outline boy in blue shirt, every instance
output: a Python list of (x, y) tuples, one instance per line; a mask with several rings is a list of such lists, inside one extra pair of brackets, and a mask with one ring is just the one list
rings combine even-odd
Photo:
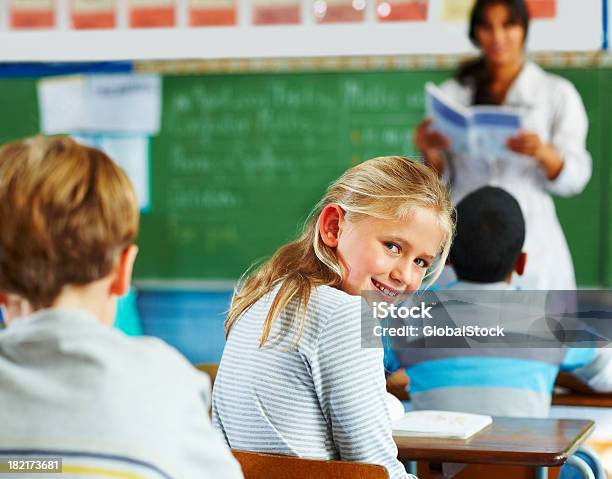
[[(496, 416), (548, 417), (555, 379), (560, 370), (569, 371), (594, 390), (604, 392), (612, 391), (612, 349), (568, 348), (516, 348), (412, 348), (385, 352), (386, 368), (394, 373), (387, 384), (396, 386), (409, 378), (412, 409), (449, 410)], [(522, 249), (525, 236), (525, 222), (519, 205), (515, 198), (500, 188), (488, 186), (479, 189), (466, 196), (457, 206), (457, 228), (449, 258), (459, 280), (446, 288), (458, 291), (482, 292), (483, 296), (493, 291), (510, 291), (516, 289), (511, 286), (512, 274), (522, 275), (528, 260)], [(595, 456), (585, 450), (578, 453), (595, 470), (600, 467)], [(561, 477), (567, 479), (575, 477), (571, 468), (563, 467)], [(446, 310), (452, 319), (453, 305), (447, 305)]]
[[(612, 391), (612, 365), (610, 349), (571, 349), (543, 348), (534, 349), (517, 347), (513, 348), (452, 348), (426, 349), (412, 348), (387, 353), (387, 368), (393, 371), (404, 368), (410, 379), (410, 394), (413, 408), (462, 411), (500, 416), (545, 417), (549, 415), (553, 386), (559, 370), (570, 371), (596, 391)], [(449, 257), (459, 280), (449, 288), (459, 291), (482, 291), (485, 296), (487, 292), (514, 290), (510, 283), (514, 274), (522, 275), (527, 263), (527, 256), (522, 251), (525, 234), (525, 224), (519, 204), (510, 194), (500, 188), (488, 186), (475, 191), (464, 198), (457, 207), (457, 229)], [(452, 307), (446, 309), (452, 318)]]

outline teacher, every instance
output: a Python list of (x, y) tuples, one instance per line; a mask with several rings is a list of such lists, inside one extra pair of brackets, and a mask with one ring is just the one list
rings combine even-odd
[(502, 105), (516, 108), (522, 113), (522, 131), (507, 141), (505, 153), (483, 153), (477, 157), (450, 153), (449, 139), (432, 128), (431, 120), (426, 119), (417, 126), (414, 141), (424, 158), (449, 184), (454, 204), (467, 194), (483, 185), (494, 185), (506, 189), (518, 199), (526, 221), (526, 236), (524, 248), (528, 258), (524, 275), (514, 282), (523, 289), (576, 289), (575, 276), (569, 249), (557, 217), (551, 194), (569, 197), (582, 192), (591, 177), (591, 158), (585, 147), (588, 123), (583, 103), (576, 89), (568, 80), (546, 72), (533, 62), (525, 61), (524, 51), (529, 25), (528, 12), (524, 0), (477, 0), (471, 14), (469, 36), (474, 45), (480, 49), (481, 57), (461, 67), (455, 77), (440, 86), (446, 95), (463, 105)]

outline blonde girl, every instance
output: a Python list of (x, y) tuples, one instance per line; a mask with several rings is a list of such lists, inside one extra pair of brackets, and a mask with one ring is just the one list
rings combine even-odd
[(273, 257), (247, 278), (233, 299), (226, 323), (227, 341), (213, 392), (213, 421), (231, 448), (323, 459), (335, 459), (381, 464), (387, 468), (392, 478), (408, 477), (398, 459), (387, 409), (382, 349), (361, 348), (360, 293), (373, 290), (386, 299), (417, 290), (426, 276), (434, 282), (447, 257), (453, 232), (452, 210), (447, 192), (432, 169), (406, 158), (394, 156), (371, 159), (349, 170), (329, 187), (324, 197), (315, 207), (298, 239), (280, 248)]

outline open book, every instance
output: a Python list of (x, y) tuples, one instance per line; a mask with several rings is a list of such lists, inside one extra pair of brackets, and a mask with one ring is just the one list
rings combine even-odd
[(485, 415), (446, 411), (423, 410), (408, 412), (402, 417), (393, 421), (392, 428), (394, 436), (415, 437), (440, 438), (467, 439), (483, 429), (487, 426), (492, 423), (492, 417)]
[(478, 106), (466, 107), (459, 104), (448, 97), (434, 83), (426, 83), (426, 104), (427, 114), (433, 121), (433, 128), (439, 131), (449, 138), (451, 144), (450, 148), (454, 153), (484, 156), (491, 155), (495, 156), (506, 155), (508, 151), (505, 145), (508, 139), (518, 133), (521, 127), (521, 115), (515, 110), (508, 107), (486, 106)]

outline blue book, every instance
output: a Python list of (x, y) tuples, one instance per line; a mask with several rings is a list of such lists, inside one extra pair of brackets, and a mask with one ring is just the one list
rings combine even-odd
[(427, 114), (432, 120), (432, 126), (449, 138), (451, 144), (450, 148), (453, 153), (481, 157), (499, 157), (507, 156), (511, 153), (506, 147), (507, 140), (519, 132), (522, 124), (521, 114), (516, 110), (508, 107), (488, 106), (478, 106), (466, 107), (447, 97), (442, 90), (432, 83), (426, 83), (426, 102)]

